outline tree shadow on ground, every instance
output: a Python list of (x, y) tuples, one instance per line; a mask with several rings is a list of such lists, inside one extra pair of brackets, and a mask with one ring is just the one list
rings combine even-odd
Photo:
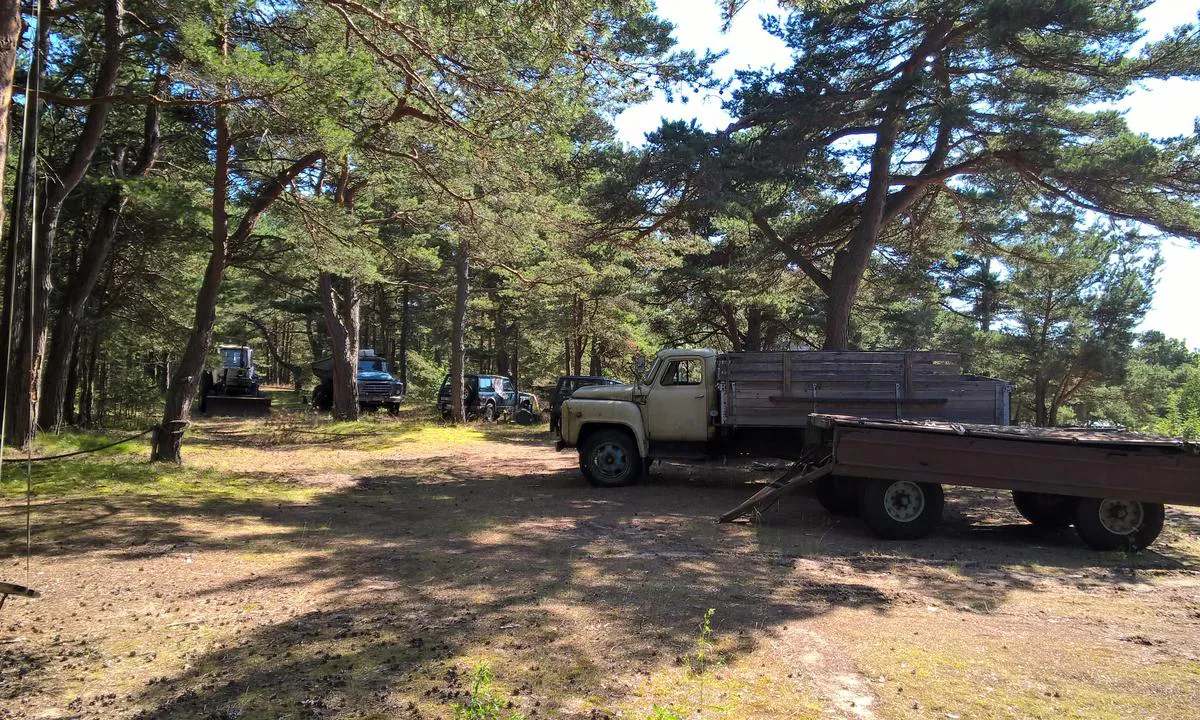
[(793, 621), (815, 618), (843, 607), (886, 613), (900, 605), (941, 603), (985, 613), (998, 610), (1013, 591), (1039, 590), (1037, 568), (1090, 573), (1095, 583), (1124, 571), (1123, 561), (1085, 550), (1071, 534), (1044, 534), (1020, 524), (1005, 497), (980, 491), (951, 494), (945, 526), (927, 540), (899, 544), (873, 540), (855, 518), (831, 518), (809, 496), (789, 496), (754, 525), (717, 526), (712, 519), (750, 494), (756, 473), (659, 469), (642, 486), (609, 490), (588, 488), (566, 458), (488, 461), (451, 453), (391, 462), (384, 474), (366, 474), (304, 502), (269, 499), (106, 499), (103, 506), (77, 500), (46, 507), (71, 525), (52, 548), (57, 555), (103, 551), (116, 563), (141, 561), (183, 542), (196, 554), (234, 551), (245, 557), (289, 547), (295, 553), (229, 579), (180, 589), (173, 602), (195, 608), (215, 599), (262, 598), (298, 608), (293, 616), (253, 624), (189, 657), (186, 669), (152, 681), (134, 700), (149, 718), (238, 717), (328, 717), (368, 707), (387, 717), (424, 717), (465, 696), (467, 667), (482, 658), (499, 658), (506, 697), (531, 716), (584, 717), (591, 698), (627, 696), (645, 676), (678, 667), (696, 647), (699, 621), (710, 607), (724, 658), (735, 662)]

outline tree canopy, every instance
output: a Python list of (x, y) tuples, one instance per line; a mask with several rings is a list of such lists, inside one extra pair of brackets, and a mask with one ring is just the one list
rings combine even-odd
[(638, 149), (618, 143), (611, 123), (616, 112), (659, 91), (718, 86), (710, 56), (678, 51), (650, 3), (631, 0), (382, 2), (378, 0), (208, 0), (191, 4), (106, 0), (54, 6), (39, 25), (31, 7), (0, 25), (0, 71), (15, 99), (0, 123), (13, 149), (38, 130), (37, 158), (6, 157), (6, 338), (13, 338), (6, 426), (10, 443), (69, 424), (156, 425), (155, 458), (178, 461), (203, 369), (218, 341), (251, 344), (268, 379), (304, 390), (312, 385), (311, 361), (332, 357), (334, 415), (357, 418), (355, 362), (362, 347), (384, 355), (420, 402), (429, 401), (448, 375), (456, 399), (469, 371), (510, 375), (523, 390), (546, 387), (559, 374), (631, 375), (634, 358), (666, 345), (706, 345), (732, 350), (811, 348), (936, 348), (962, 352), (971, 371), (1014, 380), (1018, 420), (1040, 423), (1109, 422), (1194, 434), (1194, 352), (1181, 341), (1136, 331), (1153, 296), (1161, 237), (1200, 239), (1200, 153), (1196, 135), (1158, 139), (1133, 132), (1113, 106), (1147, 78), (1200, 79), (1200, 31), (1194, 23), (1142, 44), (1142, 0), (782, 2), (764, 26), (792, 50), (791, 65), (737, 74), (729, 127), (708, 133), (692, 123), (666, 122)]

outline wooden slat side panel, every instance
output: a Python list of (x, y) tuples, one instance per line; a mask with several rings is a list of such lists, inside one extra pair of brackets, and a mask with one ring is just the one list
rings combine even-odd
[(934, 482), (992, 488), (1025, 490), (1090, 497), (1107, 497), (1200, 506), (1200, 457), (1150, 446), (1114, 449), (1108, 447), (1041, 442), (1031, 439), (1004, 439), (869, 428), (838, 427), (835, 440), (835, 472), (850, 476)]

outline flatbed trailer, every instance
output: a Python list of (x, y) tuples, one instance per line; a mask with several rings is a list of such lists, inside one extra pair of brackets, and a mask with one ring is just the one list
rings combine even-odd
[(1088, 544), (1103, 549), (1140, 548), (1152, 543), (1161, 530), (1165, 503), (1200, 505), (1200, 449), (1193, 443), (1119, 430), (1011, 427), (1008, 382), (964, 373), (956, 353), (908, 351), (860, 352), (797, 351), (724, 353), (702, 349), (673, 349), (660, 352), (646, 376), (633, 385), (583, 387), (563, 404), (558, 448), (578, 447), (581, 472), (596, 487), (615, 487), (637, 483), (654, 460), (765, 456), (795, 462), (785, 475), (720, 518), (728, 521), (762, 509), (802, 485), (814, 484), (818, 501), (832, 513), (858, 514), (880, 538), (920, 538), (937, 524), (944, 504), (943, 484), (1010, 490), (1019, 512), (1036, 525), (1075, 528)]
[(1120, 429), (1074, 428), (1045, 428), (870, 418), (839, 415), (811, 414), (803, 458), (785, 476), (720, 518), (723, 523), (769, 506), (781, 496), (810, 483), (819, 483), (818, 496), (831, 509), (856, 510), (878, 536), (901, 539), (923, 536), (939, 522), (943, 501), (942, 485), (1011, 490), (1020, 513), (1037, 525), (1056, 527), (1074, 526), (1086, 543), (1100, 550), (1139, 549), (1152, 543), (1162, 529), (1164, 504), (1200, 505), (1200, 445), (1183, 440), (1152, 436)]

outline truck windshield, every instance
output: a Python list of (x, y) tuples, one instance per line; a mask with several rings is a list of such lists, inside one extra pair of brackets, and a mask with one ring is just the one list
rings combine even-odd
[(222, 363), (224, 367), (245, 367), (243, 350), (240, 348), (221, 348)]
[(657, 373), (661, 366), (661, 358), (656, 357), (649, 370), (645, 374), (641, 380), (641, 384), (650, 384)]
[(360, 359), (359, 368), (359, 372), (387, 372), (387, 364), (385, 360), (378, 358)]

